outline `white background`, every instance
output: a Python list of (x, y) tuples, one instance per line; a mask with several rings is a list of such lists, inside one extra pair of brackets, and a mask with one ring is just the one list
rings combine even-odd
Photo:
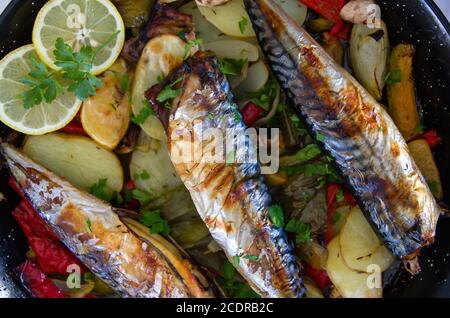
[[(444, 12), (449, 20), (450, 20), (450, 0), (435, 0)], [(0, 12), (2, 12), (7, 5), (10, 1), (11, 0), (0, 0)]]

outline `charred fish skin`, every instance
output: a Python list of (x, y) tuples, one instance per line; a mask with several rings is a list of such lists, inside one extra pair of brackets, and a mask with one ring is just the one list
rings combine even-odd
[[(120, 296), (130, 298), (172, 298), (213, 297), (212, 293), (206, 290), (198, 291), (198, 286), (189, 287), (184, 279), (186, 275), (179, 274), (162, 252), (150, 243), (140, 240), (119, 218), (113, 211), (110, 205), (94, 197), (75, 188), (68, 183), (32, 161), (9, 144), (0, 144), (0, 154), (5, 158), (6, 164), (15, 180), (38, 213), (61, 240), (87, 268), (104, 281)], [(193, 279), (191, 274), (189, 281)]]
[(318, 142), (326, 153), (334, 159), (335, 166), (355, 196), (371, 224), (393, 253), (400, 258), (410, 258), (417, 254), (421, 248), (433, 242), (439, 213), (439, 208), (427, 184), (410, 155), (407, 145), (394, 123), (382, 106), (349, 74), (335, 62), (305, 30), (299, 26), (272, 0), (251, 1), (243, 0), (262, 48), (278, 81), (312, 136), (322, 136)]
[[(229, 84), (225, 77), (219, 70), (217, 60), (210, 52), (198, 52), (187, 60), (167, 81), (152, 88), (147, 92), (146, 96), (167, 129), (169, 150), (174, 166), (191, 195), (198, 212), (210, 231), (213, 237), (224, 250), (229, 260), (233, 263), (238, 259), (237, 268), (253, 289), (264, 297), (302, 297), (304, 292), (299, 275), (299, 269), (290, 243), (284, 230), (273, 225), (268, 216), (268, 210), (272, 203), (272, 199), (260, 173), (259, 163), (241, 163), (248, 152), (256, 151), (248, 138), (244, 147), (236, 149), (234, 164), (223, 163), (175, 162), (172, 154), (186, 147), (191, 147), (173, 137), (187, 132), (197, 140), (203, 140), (203, 130), (212, 127), (219, 128), (221, 132), (229, 131), (234, 136), (244, 136), (246, 127), (234, 101)], [(176, 87), (181, 88), (181, 96), (173, 102), (171, 110), (157, 103), (156, 97), (164, 86), (180, 79), (183, 79)]]

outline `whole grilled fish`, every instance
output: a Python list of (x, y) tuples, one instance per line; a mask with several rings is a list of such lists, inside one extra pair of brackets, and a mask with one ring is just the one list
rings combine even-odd
[(289, 99), (291, 104), (302, 118), (312, 136), (316, 136), (326, 153), (332, 157), (339, 172), (353, 192), (369, 221), (385, 242), (394, 255), (400, 258), (410, 258), (416, 255), (421, 248), (433, 242), (439, 213), (438, 206), (425, 181), (410, 154), (406, 143), (396, 126), (385, 110), (355, 79), (336, 63), (305, 30), (298, 25), (272, 0), (251, 1), (245, 0), (245, 4), (259, 41), (274, 73)]
[[(58, 237), (85, 266), (104, 281), (120, 296), (142, 298), (173, 297), (211, 297), (215, 295), (208, 289), (206, 280), (187, 259), (183, 259), (180, 253), (160, 235), (148, 235), (149, 240), (142, 240), (140, 233), (133, 233), (119, 218), (110, 205), (76, 188), (32, 161), (8, 144), (0, 144), (0, 150), (12, 175), (34, 208)], [(135, 226), (138, 230), (140, 225)]]
[[(194, 149), (195, 139), (205, 145), (209, 142), (203, 139), (203, 133), (209, 128), (218, 128), (224, 137), (225, 132), (233, 136), (244, 136), (246, 127), (235, 103), (228, 82), (219, 69), (216, 58), (209, 52), (199, 52), (190, 58), (164, 82), (152, 88), (146, 93), (146, 97), (155, 109), (167, 130), (169, 151), (176, 170), (189, 191), (198, 212), (210, 231), (213, 237), (224, 250), (229, 260), (233, 262), (252, 288), (264, 297), (300, 297), (303, 293), (298, 267), (289, 242), (283, 229), (275, 226), (270, 220), (268, 211), (272, 203), (268, 189), (261, 176), (259, 163), (241, 163), (246, 155), (254, 149), (251, 141), (246, 139), (246, 145), (235, 151), (232, 165), (222, 162), (213, 163), (196, 160), (174, 160), (174, 154)], [(159, 105), (157, 100), (160, 93), (168, 85), (181, 91), (181, 95), (173, 101), (170, 110), (165, 106)], [(208, 153), (207, 147), (194, 151), (196, 155), (203, 159)], [(187, 140), (180, 140), (176, 137), (183, 134), (192, 137)]]

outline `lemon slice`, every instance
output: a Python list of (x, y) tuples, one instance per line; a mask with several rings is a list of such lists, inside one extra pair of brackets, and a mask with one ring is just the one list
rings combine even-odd
[(69, 123), (77, 113), (80, 107), (82, 102), (78, 100), (74, 94), (67, 92), (63, 95), (59, 95), (53, 102), (49, 103), (44, 102), (29, 109), (23, 108), (23, 99), (19, 96), (30, 88), (19, 81), (30, 72), (31, 68), (30, 58), (38, 59), (34, 49), (33, 45), (27, 45), (10, 52), (4, 59), (0, 61), (0, 120), (5, 124), (15, 130), (30, 135), (39, 135), (60, 129)]
[(124, 44), (125, 36), (125, 30), (123, 21), (120, 14), (112, 3), (107, 0), (50, 0), (43, 7), (38, 14), (34, 25), (32, 37), (36, 52), (40, 59), (49, 67), (55, 70), (60, 69), (54, 64), (55, 59), (53, 54), (55, 43), (57, 38), (63, 38), (66, 44), (70, 45), (76, 52), (83, 46), (88, 45), (98, 52), (93, 62), (91, 73), (95, 75), (102, 73), (110, 67), (118, 57)]

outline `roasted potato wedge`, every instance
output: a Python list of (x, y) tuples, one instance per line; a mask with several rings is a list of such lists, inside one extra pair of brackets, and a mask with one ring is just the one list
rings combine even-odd
[(359, 207), (352, 208), (352, 210), (346, 220), (339, 235), (342, 258), (347, 266), (353, 270), (363, 272), (367, 272), (370, 265), (374, 264), (379, 266), (381, 271), (385, 270), (394, 262), (394, 257), (379, 239), (367, 221)]
[(371, 276), (367, 273), (354, 271), (347, 266), (343, 258), (340, 247), (340, 237), (336, 236), (328, 245), (327, 248), (329, 253), (326, 268), (327, 266), (327, 273), (330, 279), (341, 295), (345, 298), (382, 298), (382, 288), (370, 288), (369, 284)]
[(110, 151), (102, 147), (89, 138), (84, 136), (74, 135), (68, 135), (60, 133), (53, 133), (45, 135), (28, 137), (25, 142), (23, 148), (24, 153), (39, 164), (52, 171), (59, 176), (65, 178), (75, 186), (88, 191), (91, 187), (102, 179), (107, 179), (107, 187), (111, 194), (115, 191), (121, 191), (124, 179), (122, 166), (118, 158)]
[[(181, 65), (185, 52), (185, 42), (181, 40), (178, 36), (172, 35), (162, 35), (150, 40), (145, 47), (136, 68), (133, 84), (131, 102), (134, 115), (137, 117), (144, 107), (148, 107), (145, 102), (144, 92), (157, 83), (159, 78), (167, 76), (172, 70)], [(160, 140), (166, 140), (165, 131), (160, 121), (156, 116), (150, 115), (143, 124), (139, 124), (145, 132), (151, 137)]]
[(244, 41), (238, 40), (223, 40), (205, 44), (205, 49), (213, 51), (219, 58), (242, 59), (246, 59), (250, 62), (256, 62), (259, 58), (259, 51), (258, 47), (254, 45)]
[(269, 78), (270, 73), (268, 68), (263, 60), (259, 60), (258, 62), (254, 64), (249, 67), (247, 76), (245, 80), (238, 86), (235, 92), (238, 96), (243, 96), (250, 92), (255, 92), (259, 90), (264, 87), (267, 82)]
[(250, 19), (245, 9), (243, 0), (232, 0), (223, 5), (215, 7), (213, 7), (198, 5), (198, 8), (201, 13), (207, 20), (224, 33), (230, 36), (246, 38), (247, 37), (256, 37), (252, 27)]
[[(409, 140), (417, 134), (417, 128), (420, 124), (420, 120), (417, 107), (414, 81), (413, 76), (413, 68), (412, 66), (415, 49), (413, 45), (405, 44), (398, 44), (393, 50), (390, 55), (389, 62), (389, 72), (391, 80), (388, 80), (387, 90), (388, 102), (388, 109), (391, 116), (395, 123), (406, 140)], [(392, 77), (397, 77), (396, 79)]]
[(420, 139), (408, 143), (409, 148), (412, 156), (427, 182), (434, 196), (439, 199), (442, 197), (443, 193), (441, 180), (439, 171), (437, 167), (431, 150), (426, 140)]
[[(147, 178), (135, 178), (135, 183), (137, 188), (147, 191), (158, 197), (169, 191), (173, 190), (182, 185), (181, 179), (178, 176), (169, 157), (169, 154), (167, 148), (167, 143), (149, 137), (145, 132), (141, 132), (138, 143), (138, 149), (133, 152), (130, 164), (130, 173), (133, 179), (135, 175), (141, 175), (144, 171), (150, 176)], [(145, 148), (144, 144), (150, 145)], [(147, 150), (139, 150), (139, 149), (146, 149)]]
[(109, 70), (105, 72), (102, 78), (104, 86), (97, 90), (96, 95), (89, 98), (84, 102), (81, 111), (81, 121), (84, 129), (91, 138), (101, 145), (109, 149), (114, 149), (122, 139), (126, 133), (129, 126), (131, 111), (131, 107), (129, 103), (129, 76), (127, 70), (127, 66), (125, 60), (119, 59)]

